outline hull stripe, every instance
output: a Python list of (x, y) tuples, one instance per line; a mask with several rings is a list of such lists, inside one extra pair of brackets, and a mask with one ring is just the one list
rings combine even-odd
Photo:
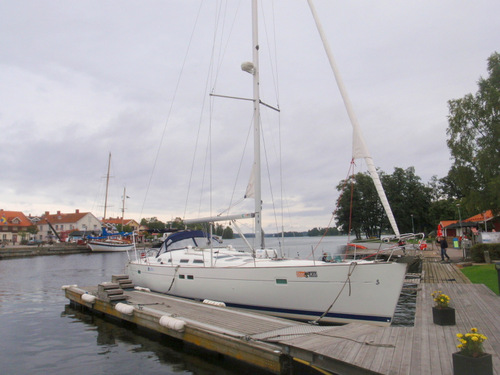
[[(260, 311), (269, 314), (273, 313), (273, 315), (282, 314), (294, 315), (298, 317), (302, 316), (304, 320), (308, 320), (308, 316), (320, 317), (325, 312), (303, 310), (287, 309), (269, 307), (246, 305), (242, 304), (226, 303), (226, 307), (230, 307), (249, 310)], [(390, 323), (393, 317), (381, 316), (361, 315), (357, 314), (350, 314), (329, 312), (325, 316), (325, 318), (341, 319), (370, 322), (377, 322)], [(168, 294), (175, 297), (186, 298), (186, 297)]]

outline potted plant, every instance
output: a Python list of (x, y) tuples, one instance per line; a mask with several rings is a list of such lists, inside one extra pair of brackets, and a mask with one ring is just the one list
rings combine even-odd
[(455, 309), (449, 306), (450, 301), (450, 297), (444, 294), (440, 291), (435, 291), (431, 294), (434, 299), (436, 305), (432, 307), (433, 311), (433, 323), (444, 326), (445, 325), (455, 325)]
[(478, 333), (477, 328), (471, 328), (470, 332), (465, 334), (458, 333), (457, 338), (460, 343), (456, 346), (460, 351), (453, 353), (453, 365), (454, 375), (476, 374), (487, 375), (493, 375), (492, 357), (490, 353), (485, 353), (482, 344), (488, 338), (482, 334)]

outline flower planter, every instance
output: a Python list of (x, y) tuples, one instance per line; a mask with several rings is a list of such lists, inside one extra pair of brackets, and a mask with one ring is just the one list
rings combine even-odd
[(453, 362), (453, 375), (492, 375), (493, 373), (492, 358), (491, 354), (485, 353), (478, 357), (465, 356), (460, 352), (456, 352), (452, 354)]
[(455, 325), (455, 309), (450, 307), (442, 308), (434, 307), (432, 308), (433, 314), (433, 323), (439, 325), (445, 326), (446, 325)]

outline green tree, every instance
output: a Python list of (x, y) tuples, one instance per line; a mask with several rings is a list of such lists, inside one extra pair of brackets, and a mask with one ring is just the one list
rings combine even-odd
[(488, 78), (480, 78), (478, 82), (478, 90), (476, 94), (468, 94), (462, 98), (449, 101), (449, 125), (447, 131), (448, 138), (447, 143), (453, 158), (453, 164), (447, 176), (450, 185), (456, 187), (454, 192), (459, 199), (463, 195), (463, 203), (468, 210), (478, 212), (491, 209), (495, 212), (500, 212), (500, 70), (500, 54), (495, 52), (488, 59)]
[[(368, 173), (358, 173), (346, 184), (343, 180), (337, 187), (338, 191), (344, 191), (339, 199), (336, 214), (336, 224), (341, 228), (343, 232), (347, 232), (350, 224), (351, 229), (355, 234), (357, 239), (361, 239), (363, 234), (367, 237), (379, 237), (384, 232), (392, 230), (375, 188), (374, 184)], [(416, 175), (413, 166), (406, 169), (396, 168), (391, 176), (379, 170), (382, 183), (395, 218), (400, 233), (417, 232), (427, 232), (433, 229), (434, 224), (430, 221), (429, 210), (432, 201), (433, 189), (423, 184), (420, 177)]]
[(357, 239), (362, 239), (362, 232), (368, 237), (375, 236), (381, 232), (381, 228), (383, 216), (383, 209), (379, 199), (371, 177), (366, 173), (359, 173), (350, 177), (348, 181), (342, 180), (337, 187), (337, 190), (342, 192), (338, 202), (336, 213), (336, 225), (341, 228), (342, 232), (347, 233), (350, 229), (355, 235)]
[(117, 223), (116, 228), (119, 232), (129, 232), (129, 233), (133, 231), (131, 226), (130, 225), (126, 225), (118, 224)]
[(423, 184), (420, 177), (416, 175), (414, 167), (410, 167), (406, 169), (395, 168), (392, 175), (382, 175), (381, 179), (399, 229), (401, 233), (420, 232), (427, 232), (431, 230), (432, 224), (429, 220), (429, 208), (431, 204), (433, 192), (431, 188)]
[(222, 238), (225, 239), (233, 239), (233, 231), (231, 227), (229, 226), (228, 226), (223, 229)]
[(140, 224), (144, 226), (147, 226), (149, 230), (162, 230), (166, 228), (166, 225), (155, 217), (148, 219), (141, 219), (141, 223)]
[(222, 236), (224, 231), (224, 227), (220, 224), (219, 223), (215, 225), (214, 234), (214, 235), (218, 236)]

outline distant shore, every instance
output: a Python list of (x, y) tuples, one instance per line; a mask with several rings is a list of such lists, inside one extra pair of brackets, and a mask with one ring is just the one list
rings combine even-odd
[[(72, 243), (57, 243), (50, 245), (49, 244), (37, 246), (19, 245), (0, 247), (0, 260), (5, 259), (52, 255), (62, 255), (84, 253), (89, 253), (92, 251), (85, 245), (80, 245)], [(139, 244), (138, 247), (144, 246), (143, 244)]]

